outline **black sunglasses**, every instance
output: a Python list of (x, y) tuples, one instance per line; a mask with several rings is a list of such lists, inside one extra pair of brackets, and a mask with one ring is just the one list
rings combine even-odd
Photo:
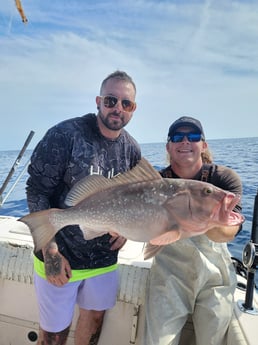
[(197, 133), (187, 132), (189, 133), (181, 132), (176, 132), (168, 137), (168, 141), (170, 141), (174, 143), (182, 142), (185, 137), (186, 137), (189, 142), (198, 142), (201, 140), (203, 140), (202, 134), (201, 133)]
[[(105, 96), (100, 96), (103, 100), (104, 107), (111, 108), (115, 107), (118, 102), (119, 98), (114, 96), (110, 96), (109, 95)], [(122, 107), (124, 111), (130, 112), (134, 110), (135, 108), (135, 103), (132, 101), (125, 99), (120, 99), (121, 101)]]

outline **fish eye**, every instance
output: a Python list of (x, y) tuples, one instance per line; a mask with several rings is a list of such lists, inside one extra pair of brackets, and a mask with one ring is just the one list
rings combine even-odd
[(204, 189), (204, 193), (207, 194), (211, 194), (213, 191), (214, 190), (210, 187), (205, 187)]

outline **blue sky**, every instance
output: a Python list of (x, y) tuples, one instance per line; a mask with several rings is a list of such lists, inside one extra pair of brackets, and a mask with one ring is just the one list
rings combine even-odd
[(0, 6), (0, 73), (1, 129), (0, 150), (20, 149), (31, 129), (36, 133), (31, 144), (32, 148), (49, 127), (65, 119), (96, 111), (95, 99), (102, 81), (107, 75), (117, 69), (125, 70), (132, 76), (137, 86), (137, 109), (127, 129), (140, 143), (161, 142), (165, 141), (169, 125), (179, 116), (190, 115), (199, 118), (202, 122), (208, 139), (258, 136), (258, 1), (244, 0), (233, 1), (229, 0), (198, 1), (174, 0), (112, 0), (21, 0), (28, 23), (23, 23), (15, 6), (14, 0), (2, 0)]

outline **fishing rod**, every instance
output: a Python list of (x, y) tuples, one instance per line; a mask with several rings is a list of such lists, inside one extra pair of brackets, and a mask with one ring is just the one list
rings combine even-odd
[(252, 227), (251, 238), (250, 242), (246, 244), (245, 249), (244, 247), (242, 258), (244, 266), (247, 268), (247, 281), (245, 301), (244, 302), (240, 308), (243, 311), (249, 313), (253, 315), (258, 315), (258, 310), (253, 307), (253, 296), (255, 285), (255, 277), (256, 269), (258, 265), (258, 190), (255, 197), (253, 215)]
[(13, 184), (9, 190), (6, 194), (4, 198), (3, 197), (1, 201), (0, 202), (0, 208), (3, 205), (16, 186), (18, 182), (19, 182), (21, 178), (27, 170), (27, 168), (30, 162), (30, 158), (25, 165), (23, 169), (18, 176)]
[[(16, 159), (7, 176), (1, 188), (0, 189), (0, 207), (2, 206), (3, 202), (3, 198), (2, 196), (9, 182), (15, 171), (19, 165), (22, 157), (28, 146), (31, 141), (32, 138), (35, 133), (34, 131), (30, 131), (30, 132), (25, 142)], [(5, 199), (6, 201), (6, 198)]]

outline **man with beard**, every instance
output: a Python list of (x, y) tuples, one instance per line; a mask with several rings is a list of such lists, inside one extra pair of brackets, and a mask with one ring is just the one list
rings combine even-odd
[[(136, 107), (135, 99), (136, 93), (136, 87), (131, 77), (122, 71), (115, 71), (103, 81), (100, 90), (100, 95), (96, 97), (96, 103), (99, 114), (90, 114), (66, 120), (49, 129), (32, 154), (31, 163), (28, 169), (29, 175), (26, 188), (28, 205), (31, 212), (52, 208), (65, 208), (64, 200), (68, 192), (79, 180), (88, 175), (95, 174), (101, 174), (106, 177), (110, 177), (128, 170), (135, 166), (141, 157), (140, 148), (136, 141), (123, 129), (131, 119)], [(75, 345), (97, 344), (105, 311), (115, 305), (118, 283), (117, 260), (118, 251), (124, 244), (126, 240), (121, 237), (113, 237), (108, 234), (92, 240), (85, 240), (82, 232), (78, 226), (66, 226), (41, 251), (35, 253), (34, 260), (35, 277), (34, 281), (39, 310), (40, 322), (39, 338), (37, 344), (62, 345), (66, 343), (73, 316), (75, 304), (79, 305), (79, 315), (75, 332)]]

